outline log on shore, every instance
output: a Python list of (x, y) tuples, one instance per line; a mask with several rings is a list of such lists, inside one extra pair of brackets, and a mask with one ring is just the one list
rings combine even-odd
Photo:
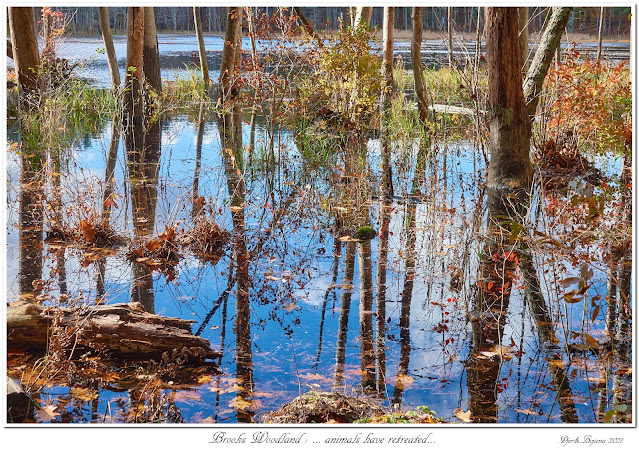
[(68, 307), (54, 307), (26, 304), (7, 307), (7, 345), (9, 350), (45, 351), (54, 331), (63, 337), (58, 340), (64, 348), (80, 350), (95, 354), (103, 354), (117, 358), (137, 360), (160, 359), (165, 352), (172, 356), (176, 351), (186, 356), (189, 362), (202, 362), (206, 359), (218, 358), (222, 354), (212, 350), (208, 340), (192, 334), (191, 325), (192, 321), (152, 314), (145, 312), (141, 304), (135, 303), (122, 304)]

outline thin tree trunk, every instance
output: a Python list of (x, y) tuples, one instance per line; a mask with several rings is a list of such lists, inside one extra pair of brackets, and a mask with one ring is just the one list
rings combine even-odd
[(454, 65), (453, 42), (453, 24), (452, 11), (452, 7), (448, 7), (447, 23), (448, 29), (448, 40), (449, 62), (449, 66), (452, 68)]
[(388, 101), (393, 90), (393, 77), (394, 33), (394, 27), (395, 7), (384, 7), (383, 32), (383, 52), (382, 75), (384, 86), (384, 98)]
[(529, 116), (535, 116), (540, 94), (543, 87), (543, 83), (554, 54), (559, 47), (562, 34), (570, 17), (572, 7), (562, 7), (554, 9), (549, 22), (543, 34), (524, 81), (524, 92)]
[(601, 7), (600, 12), (599, 22), (598, 35), (598, 43), (597, 60), (599, 61), (601, 60), (602, 52), (603, 29), (604, 21), (604, 7)]
[(413, 37), (411, 43), (411, 55), (413, 70), (415, 89), (417, 99), (418, 113), (419, 121), (423, 127), (427, 124), (429, 114), (424, 75), (421, 60), (421, 46), (423, 34), (422, 15), (422, 7), (413, 7), (412, 17), (413, 33)]
[(144, 49), (143, 53), (144, 73), (145, 79), (149, 86), (158, 94), (162, 92), (162, 84), (157, 35), (156, 30), (154, 7), (144, 7)]
[(522, 63), (521, 61), (522, 70), (525, 70), (526, 65), (528, 57), (529, 35), (528, 23), (529, 21), (529, 14), (528, 7), (518, 7), (519, 33), (519, 38), (521, 47)]
[(8, 7), (8, 16), (13, 52), (14, 65), (17, 76), (20, 101), (20, 108), (29, 108), (36, 105), (29, 105), (28, 98), (30, 94), (39, 90), (39, 85), (38, 74), (40, 67), (40, 62), (33, 10), (33, 7)]
[(370, 24), (372, 15), (373, 7), (357, 7), (355, 16), (354, 25), (355, 28), (363, 24), (370, 28)]
[(248, 25), (248, 32), (250, 40), (251, 47), (251, 51), (252, 63), (253, 67), (256, 68), (258, 64), (258, 59), (255, 36), (256, 36), (254, 20), (254, 13), (252, 7), (246, 7), (245, 10), (246, 10)]
[(194, 21), (195, 29), (198, 42), (198, 46), (200, 63), (201, 72), (203, 83), (208, 90), (209, 82), (209, 73), (205, 47), (204, 42), (202, 30), (200, 11), (200, 7), (193, 7)]
[(488, 173), (488, 184), (495, 187), (528, 189), (532, 180), (532, 167), (529, 154), (530, 144), (530, 122), (524, 101), (521, 72), (521, 49), (518, 36), (517, 8), (487, 8), (486, 14), (489, 110), (490, 114), (489, 122), (490, 128), (491, 158)]
[(99, 15), (102, 35), (106, 50), (108, 66), (109, 68), (113, 91), (117, 94), (120, 88), (121, 84), (120, 74), (119, 70), (109, 22), (108, 9), (105, 7), (99, 7)]

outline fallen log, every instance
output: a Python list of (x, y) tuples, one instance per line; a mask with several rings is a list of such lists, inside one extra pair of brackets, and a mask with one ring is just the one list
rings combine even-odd
[(199, 362), (220, 357), (220, 353), (212, 350), (208, 340), (192, 334), (191, 325), (192, 321), (152, 314), (145, 312), (141, 304), (135, 302), (128, 304), (122, 304), (68, 307), (57, 307), (23, 304), (7, 307), (7, 345), (9, 350), (45, 351), (53, 336), (63, 348), (126, 359), (139, 360), (161, 359), (164, 353), (174, 355), (176, 351), (185, 356), (189, 362)]

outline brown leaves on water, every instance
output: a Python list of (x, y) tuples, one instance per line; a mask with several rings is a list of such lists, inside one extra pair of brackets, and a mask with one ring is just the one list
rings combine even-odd
[(57, 405), (48, 404), (43, 406), (35, 411), (36, 415), (40, 421), (45, 422), (50, 422), (55, 421), (58, 416), (61, 414), (57, 412), (56, 413)]

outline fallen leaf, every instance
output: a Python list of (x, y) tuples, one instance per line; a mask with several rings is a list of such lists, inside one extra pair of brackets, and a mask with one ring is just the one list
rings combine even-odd
[(229, 403), (229, 407), (236, 408), (241, 410), (245, 410), (250, 408), (254, 406), (254, 402), (245, 400), (240, 397), (234, 397)]
[(468, 423), (473, 422), (471, 418), (472, 414), (470, 410), (468, 412), (464, 412), (462, 409), (458, 408), (454, 411), (454, 415), (459, 419), (466, 423)]
[(576, 284), (584, 280), (580, 277), (569, 277), (561, 281), (560, 280), (560, 284), (564, 287), (567, 287)]
[(599, 344), (597, 340), (593, 337), (591, 336), (592, 335), (584, 334), (585, 340), (588, 345), (593, 348), (599, 348)]
[(57, 405), (46, 405), (38, 410), (36, 410), (36, 414), (41, 421), (46, 422), (54, 421), (56, 417), (61, 415), (55, 411)]

